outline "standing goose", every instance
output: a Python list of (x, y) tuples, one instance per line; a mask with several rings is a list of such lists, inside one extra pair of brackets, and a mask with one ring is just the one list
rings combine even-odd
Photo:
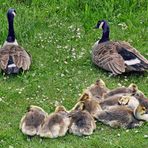
[(10, 8), (7, 13), (8, 23), (8, 35), (6, 40), (3, 46), (0, 50), (0, 67), (3, 72), (7, 74), (16, 74), (20, 72), (21, 70), (26, 71), (24, 70), (29, 70), (31, 63), (31, 57), (25, 50), (25, 49), (18, 45), (17, 41), (15, 37), (14, 26), (13, 24), (16, 13), (15, 9)]
[(92, 54), (92, 59), (93, 63), (102, 68), (113, 73), (113, 75), (116, 75), (124, 73), (124, 72), (137, 71), (139, 72), (144, 71), (148, 69), (148, 60), (141, 55), (137, 50), (128, 43), (123, 41), (110, 41), (109, 36), (109, 27), (108, 23), (104, 20), (101, 20), (100, 22), (99, 20), (95, 28), (102, 28), (103, 30), (102, 38), (94, 44)]

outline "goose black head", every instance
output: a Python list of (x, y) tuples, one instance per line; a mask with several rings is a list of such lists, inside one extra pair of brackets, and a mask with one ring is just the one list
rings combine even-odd
[(96, 26), (95, 25), (95, 29), (99, 29), (97, 28), (102, 29), (103, 29), (107, 27), (108, 27), (108, 25), (107, 21), (103, 20), (99, 20)]
[(12, 8), (9, 8), (7, 14), (8, 20), (10, 20), (10, 21), (14, 19), (12, 18), (14, 18), (16, 14), (16, 10)]

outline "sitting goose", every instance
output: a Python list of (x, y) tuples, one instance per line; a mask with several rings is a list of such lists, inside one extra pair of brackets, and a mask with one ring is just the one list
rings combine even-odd
[(113, 75), (116, 75), (124, 73), (124, 72), (137, 71), (139, 72), (144, 71), (148, 69), (148, 60), (142, 56), (139, 52), (128, 43), (123, 41), (110, 41), (109, 36), (109, 26), (107, 22), (105, 20), (101, 20), (100, 22), (99, 20), (95, 28), (102, 28), (103, 30), (102, 38), (94, 44), (92, 54), (92, 59), (93, 63), (102, 68), (108, 71), (112, 72)]
[(8, 34), (7, 38), (3, 46), (0, 50), (0, 67), (4, 73), (9, 74), (16, 74), (20, 72), (21, 70), (26, 71), (24, 70), (29, 70), (31, 63), (31, 56), (25, 50), (25, 49), (18, 45), (17, 41), (15, 37), (14, 27), (13, 23), (16, 13), (15, 9), (10, 8), (7, 13), (8, 23), (9, 27)]

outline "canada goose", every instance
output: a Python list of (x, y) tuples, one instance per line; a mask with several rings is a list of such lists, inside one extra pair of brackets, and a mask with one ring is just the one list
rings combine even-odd
[(121, 97), (125, 95), (133, 95), (137, 92), (139, 91), (137, 85), (132, 83), (127, 87), (119, 87), (109, 91), (108, 93), (104, 94), (103, 98), (104, 96), (104, 99), (114, 96), (121, 96)]
[(23, 116), (20, 122), (20, 126), (19, 127), (23, 133), (29, 136), (33, 136), (36, 135), (41, 125), (44, 121), (47, 116), (47, 113), (41, 108), (37, 106), (31, 105), (28, 109), (27, 113)]
[(99, 101), (94, 98), (93, 97), (89, 91), (85, 91), (78, 101), (81, 102), (83, 102), (84, 106), (83, 105), (83, 109), (88, 111), (91, 115), (92, 116), (95, 118), (97, 113), (101, 110), (103, 109), (100, 107)]
[(41, 137), (50, 138), (56, 138), (60, 136), (64, 136), (66, 133), (68, 129), (70, 123), (70, 119), (67, 111), (64, 106), (57, 106), (54, 113), (52, 113), (47, 117), (39, 130), (37, 134), (38, 135)]
[[(132, 128), (136, 127), (141, 126), (141, 125), (143, 122), (139, 120), (141, 118), (140, 115), (141, 117), (141, 110), (135, 110), (134, 114), (133, 115), (133, 111), (125, 106), (116, 106), (118, 107), (113, 107), (106, 110), (100, 111), (98, 114), (96, 119), (101, 122), (114, 128)], [(140, 117), (138, 120), (137, 118), (138, 116)]]
[(81, 136), (85, 135), (88, 136), (86, 135), (91, 135), (96, 128), (96, 126), (95, 122), (93, 118), (89, 113), (88, 111), (84, 110), (83, 109), (83, 104), (82, 102), (78, 102), (75, 106), (70, 113), (71, 121), (71, 123), (69, 127), (69, 132), (74, 134), (75, 135)]
[(106, 86), (105, 82), (101, 79), (100, 79), (98, 80), (97, 80), (95, 84), (93, 84), (86, 89), (89, 91), (90, 91), (91, 95), (98, 100), (102, 100), (104, 98), (102, 98), (104, 94), (110, 91)]
[(109, 26), (107, 22), (108, 21), (102, 20), (100, 22), (99, 20), (95, 28), (102, 28), (103, 30), (102, 38), (94, 44), (92, 54), (92, 59), (93, 63), (102, 68), (108, 71), (112, 72), (113, 75), (116, 75), (121, 74), (125, 72), (134, 71), (144, 71), (148, 69), (148, 60), (142, 56), (139, 52), (128, 43), (123, 41), (110, 41), (109, 36)]
[(9, 27), (8, 34), (7, 38), (3, 46), (0, 50), (0, 67), (2, 71), (3, 72), (7, 74), (16, 74), (20, 72), (21, 70), (26, 71), (24, 70), (29, 70), (31, 63), (31, 58), (30, 54), (25, 51), (25, 49), (18, 45), (17, 41), (15, 37), (14, 26), (13, 24), (14, 18), (16, 14), (16, 10), (11, 8), (10, 8), (7, 13), (8, 23)]

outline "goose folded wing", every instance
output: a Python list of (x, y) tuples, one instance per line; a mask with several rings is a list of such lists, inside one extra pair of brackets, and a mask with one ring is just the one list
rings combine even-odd
[(111, 71), (114, 75), (120, 74), (124, 72), (125, 72), (125, 66), (123, 58), (115, 51), (111, 50), (106, 50), (106, 53), (105, 51), (101, 53), (101, 52), (99, 53), (98, 62), (99, 66), (107, 70), (107, 71)]
[(1, 48), (0, 51), (0, 67), (2, 70), (6, 69), (8, 63), (9, 57), (9, 51), (4, 49), (5, 48)]
[(14, 63), (18, 68), (22, 68), (24, 70), (28, 70), (31, 64), (31, 58), (29, 54), (25, 51), (26, 50), (19, 46), (13, 46), (13, 50), (12, 48), (10, 55), (12, 56)]
[(120, 55), (121, 55), (124, 60), (124, 62), (126, 65), (126, 66), (134, 69), (139, 71), (143, 71), (144, 69), (148, 69), (148, 60), (142, 56), (139, 52), (128, 43), (124, 42), (118, 42), (117, 50)]

